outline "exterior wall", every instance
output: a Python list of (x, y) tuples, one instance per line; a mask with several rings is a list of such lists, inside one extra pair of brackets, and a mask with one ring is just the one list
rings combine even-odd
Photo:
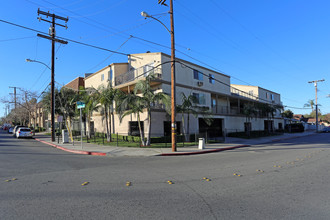
[[(211, 84), (208, 77), (210, 73), (213, 75), (214, 79), (218, 80), (230, 86), (230, 77), (226, 75), (211, 70), (189, 62), (180, 59), (176, 59), (179, 61), (190, 67), (190, 68), (183, 66), (179, 63), (176, 63), (175, 67), (176, 75), (176, 82), (177, 86), (185, 86), (191, 88), (198, 88), (202, 90), (205, 90), (209, 92), (215, 92), (230, 95), (230, 87), (225, 85), (221, 86), (217, 83)], [(166, 81), (170, 82), (171, 76), (171, 63), (167, 63), (162, 66), (162, 79)], [(193, 69), (203, 73), (203, 79), (201, 80), (194, 79), (194, 74)], [(162, 54), (162, 63), (170, 61), (170, 56), (166, 55), (167, 54)], [(200, 86), (196, 84), (201, 81), (204, 84)]]
[(266, 102), (267, 104), (267, 101), (275, 104), (281, 104), (280, 97), (280, 95), (276, 93), (269, 90), (264, 89), (260, 87), (259, 88), (259, 93), (258, 91), (260, 102)]
[[(117, 64), (112, 64), (111, 66), (113, 73), (112, 83), (113, 82), (114, 82), (115, 77), (125, 73), (128, 72), (128, 63), (115, 63)], [(114, 86), (114, 83), (113, 84)]]
[[(215, 79), (220, 81), (230, 86), (230, 77), (226, 75), (222, 74), (183, 60), (177, 59), (177, 61), (181, 62), (190, 67), (189, 68), (177, 63), (176, 68), (176, 104), (182, 104), (181, 92), (188, 96), (194, 93), (204, 94), (205, 103), (199, 106), (208, 106), (210, 110), (216, 108), (224, 109), (212, 117), (223, 119), (223, 129), (227, 129), (227, 132), (244, 131), (245, 116), (240, 115), (238, 110), (240, 101), (242, 103), (248, 101), (247, 99), (242, 99), (240, 94), (236, 95), (232, 95), (232, 89), (228, 86), (222, 85), (216, 82), (213, 85), (209, 80), (209, 74), (212, 74)], [(85, 86), (97, 88), (101, 85), (106, 86), (109, 78), (110, 68), (112, 68), (113, 77), (112, 81), (114, 88), (132, 89), (137, 81), (136, 77), (153, 67), (157, 67), (161, 76), (158, 82), (154, 88), (171, 95), (171, 71), (170, 56), (162, 53), (145, 53), (143, 54), (130, 54), (128, 63), (112, 64), (85, 78)], [(266, 93), (273, 94), (275, 104), (281, 104), (280, 95), (274, 92), (255, 86), (234, 85), (232, 86), (251, 95), (246, 95), (245, 98), (253, 99), (257, 102), (259, 98), (266, 99)], [(170, 121), (170, 117), (163, 111), (152, 111), (152, 134), (164, 135), (164, 121)], [(129, 121), (137, 121), (136, 115), (126, 116), (120, 124), (119, 120), (119, 116), (115, 114), (111, 131), (112, 133), (129, 134)], [(96, 131), (106, 133), (105, 117), (98, 112), (91, 117)], [(264, 130), (264, 121), (268, 118), (254, 118), (251, 120), (252, 130)], [(189, 133), (199, 133), (198, 117), (190, 116), (190, 126)], [(135, 81), (120, 81), (121, 84), (115, 85), (115, 78), (120, 76), (122, 80), (127, 80), (126, 75), (133, 73)], [(144, 128), (146, 134), (148, 125), (147, 116), (146, 111), (140, 115), (141, 121), (144, 121)], [(204, 73), (203, 78), (198, 80), (194, 79), (194, 70)], [(278, 123), (283, 123), (283, 119), (274, 118), (274, 128), (278, 130)], [(230, 100), (235, 104), (231, 108), (236, 108), (237, 112), (230, 112), (226, 111), (230, 108)], [(177, 114), (176, 122), (182, 120), (182, 114)], [(185, 123), (185, 127), (187, 127), (187, 114), (184, 115)], [(212, 99), (216, 99), (216, 106), (213, 106)], [(101, 80), (101, 74), (104, 74), (104, 81)], [(267, 98), (272, 102), (270, 94)], [(198, 85), (197, 82), (202, 82), (202, 85)], [(169, 63), (161, 65), (164, 61)], [(183, 126), (181, 123), (181, 130)]]
[(73, 89), (74, 90), (79, 90), (79, 87), (82, 87), (80, 86), (84, 87), (84, 78), (82, 77), (77, 77), (77, 78), (73, 80), (64, 86), (64, 87)]
[[(108, 83), (107, 78), (108, 80), (108, 76), (110, 69), (110, 67), (108, 66), (104, 68), (93, 74), (89, 76), (85, 79), (85, 87), (87, 88), (92, 87), (96, 89), (97, 89), (101, 86), (102, 86), (106, 87)], [(101, 79), (102, 75), (104, 76), (103, 80)]]
[[(85, 88), (92, 87), (96, 89), (97, 89), (101, 86), (107, 87), (106, 86), (108, 85), (110, 78), (110, 71), (112, 71), (112, 84), (114, 87), (114, 81), (115, 77), (122, 74), (127, 72), (128, 64), (126, 63), (114, 63), (92, 74), (85, 78)], [(103, 74), (103, 78), (102, 76)]]

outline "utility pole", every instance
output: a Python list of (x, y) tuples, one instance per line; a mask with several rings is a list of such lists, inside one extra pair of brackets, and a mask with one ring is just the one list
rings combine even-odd
[(317, 96), (317, 84), (318, 82), (322, 82), (326, 80), (323, 79), (321, 80), (310, 81), (307, 83), (314, 83), (315, 89), (315, 97), (316, 113), (316, 132), (318, 132), (318, 111)]
[[(176, 93), (175, 82), (176, 84), (175, 75), (175, 48), (174, 29), (174, 25), (173, 6), (173, 0), (170, 0), (170, 12), (171, 32), (171, 94), (172, 92), (171, 100), (171, 106), (172, 112), (171, 116), (172, 130), (172, 150), (173, 152), (177, 151), (176, 144), (176, 128), (177, 130), (176, 121)], [(164, 0), (163, 3), (165, 2)]]
[(67, 25), (63, 25), (61, 24), (55, 23), (55, 19), (58, 19), (67, 22), (69, 18), (66, 18), (52, 14), (48, 12), (40, 11), (42, 10), (38, 9), (38, 16), (41, 14), (47, 17), (51, 17), (52, 19), (53, 20), (49, 21), (40, 17), (38, 17), (38, 21), (44, 21), (52, 24), (49, 30), (49, 34), (51, 37), (45, 35), (39, 34), (36, 36), (41, 37), (52, 41), (51, 62), (51, 141), (55, 143), (55, 42), (66, 44), (69, 42), (61, 40), (55, 38), (56, 33), (55, 32), (55, 25), (58, 25), (66, 28), (67, 30)]

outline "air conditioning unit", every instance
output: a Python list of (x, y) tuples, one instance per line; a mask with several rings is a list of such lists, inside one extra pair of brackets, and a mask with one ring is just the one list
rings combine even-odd
[(197, 84), (199, 86), (203, 86), (203, 82), (202, 81), (198, 81)]

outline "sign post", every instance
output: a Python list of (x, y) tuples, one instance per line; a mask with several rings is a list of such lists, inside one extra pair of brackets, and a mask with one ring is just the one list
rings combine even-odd
[(81, 149), (83, 149), (82, 140), (82, 132), (83, 134), (82, 127), (82, 108), (85, 108), (85, 103), (81, 101), (78, 101), (77, 104), (77, 109), (80, 109), (80, 123), (81, 137)]

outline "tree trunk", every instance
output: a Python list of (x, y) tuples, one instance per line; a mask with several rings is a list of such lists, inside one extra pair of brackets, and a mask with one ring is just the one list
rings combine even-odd
[(111, 106), (109, 106), (109, 133), (107, 137), (108, 142), (111, 142), (112, 140), (112, 136), (111, 138), (112, 131), (111, 133), (112, 129), (111, 125), (112, 123), (111, 124), (112, 121), (112, 115)]
[(144, 138), (144, 131), (143, 133), (141, 128), (140, 121), (140, 117), (139, 113), (137, 113), (138, 123), (138, 125), (140, 133), (141, 142), (143, 146), (147, 146), (146, 145)]
[(182, 122), (183, 136), (184, 140), (187, 141), (188, 139), (186, 130), (184, 117), (184, 113), (182, 113)]
[(87, 137), (90, 139), (91, 137), (90, 124), (90, 120), (91, 116), (90, 118), (90, 113), (87, 113), (86, 118), (87, 123), (86, 124)]
[(108, 115), (108, 110), (106, 105), (104, 105), (105, 111), (106, 126), (107, 138), (108, 143), (110, 141), (109, 138), (109, 130)]
[(151, 145), (151, 112), (149, 108), (148, 113), (148, 128), (147, 141), (146, 145), (149, 146)]
[[(188, 111), (187, 118), (187, 132), (189, 142), (190, 140), (190, 126), (189, 128), (190, 124), (190, 115)], [(198, 121), (198, 116), (197, 119)]]

